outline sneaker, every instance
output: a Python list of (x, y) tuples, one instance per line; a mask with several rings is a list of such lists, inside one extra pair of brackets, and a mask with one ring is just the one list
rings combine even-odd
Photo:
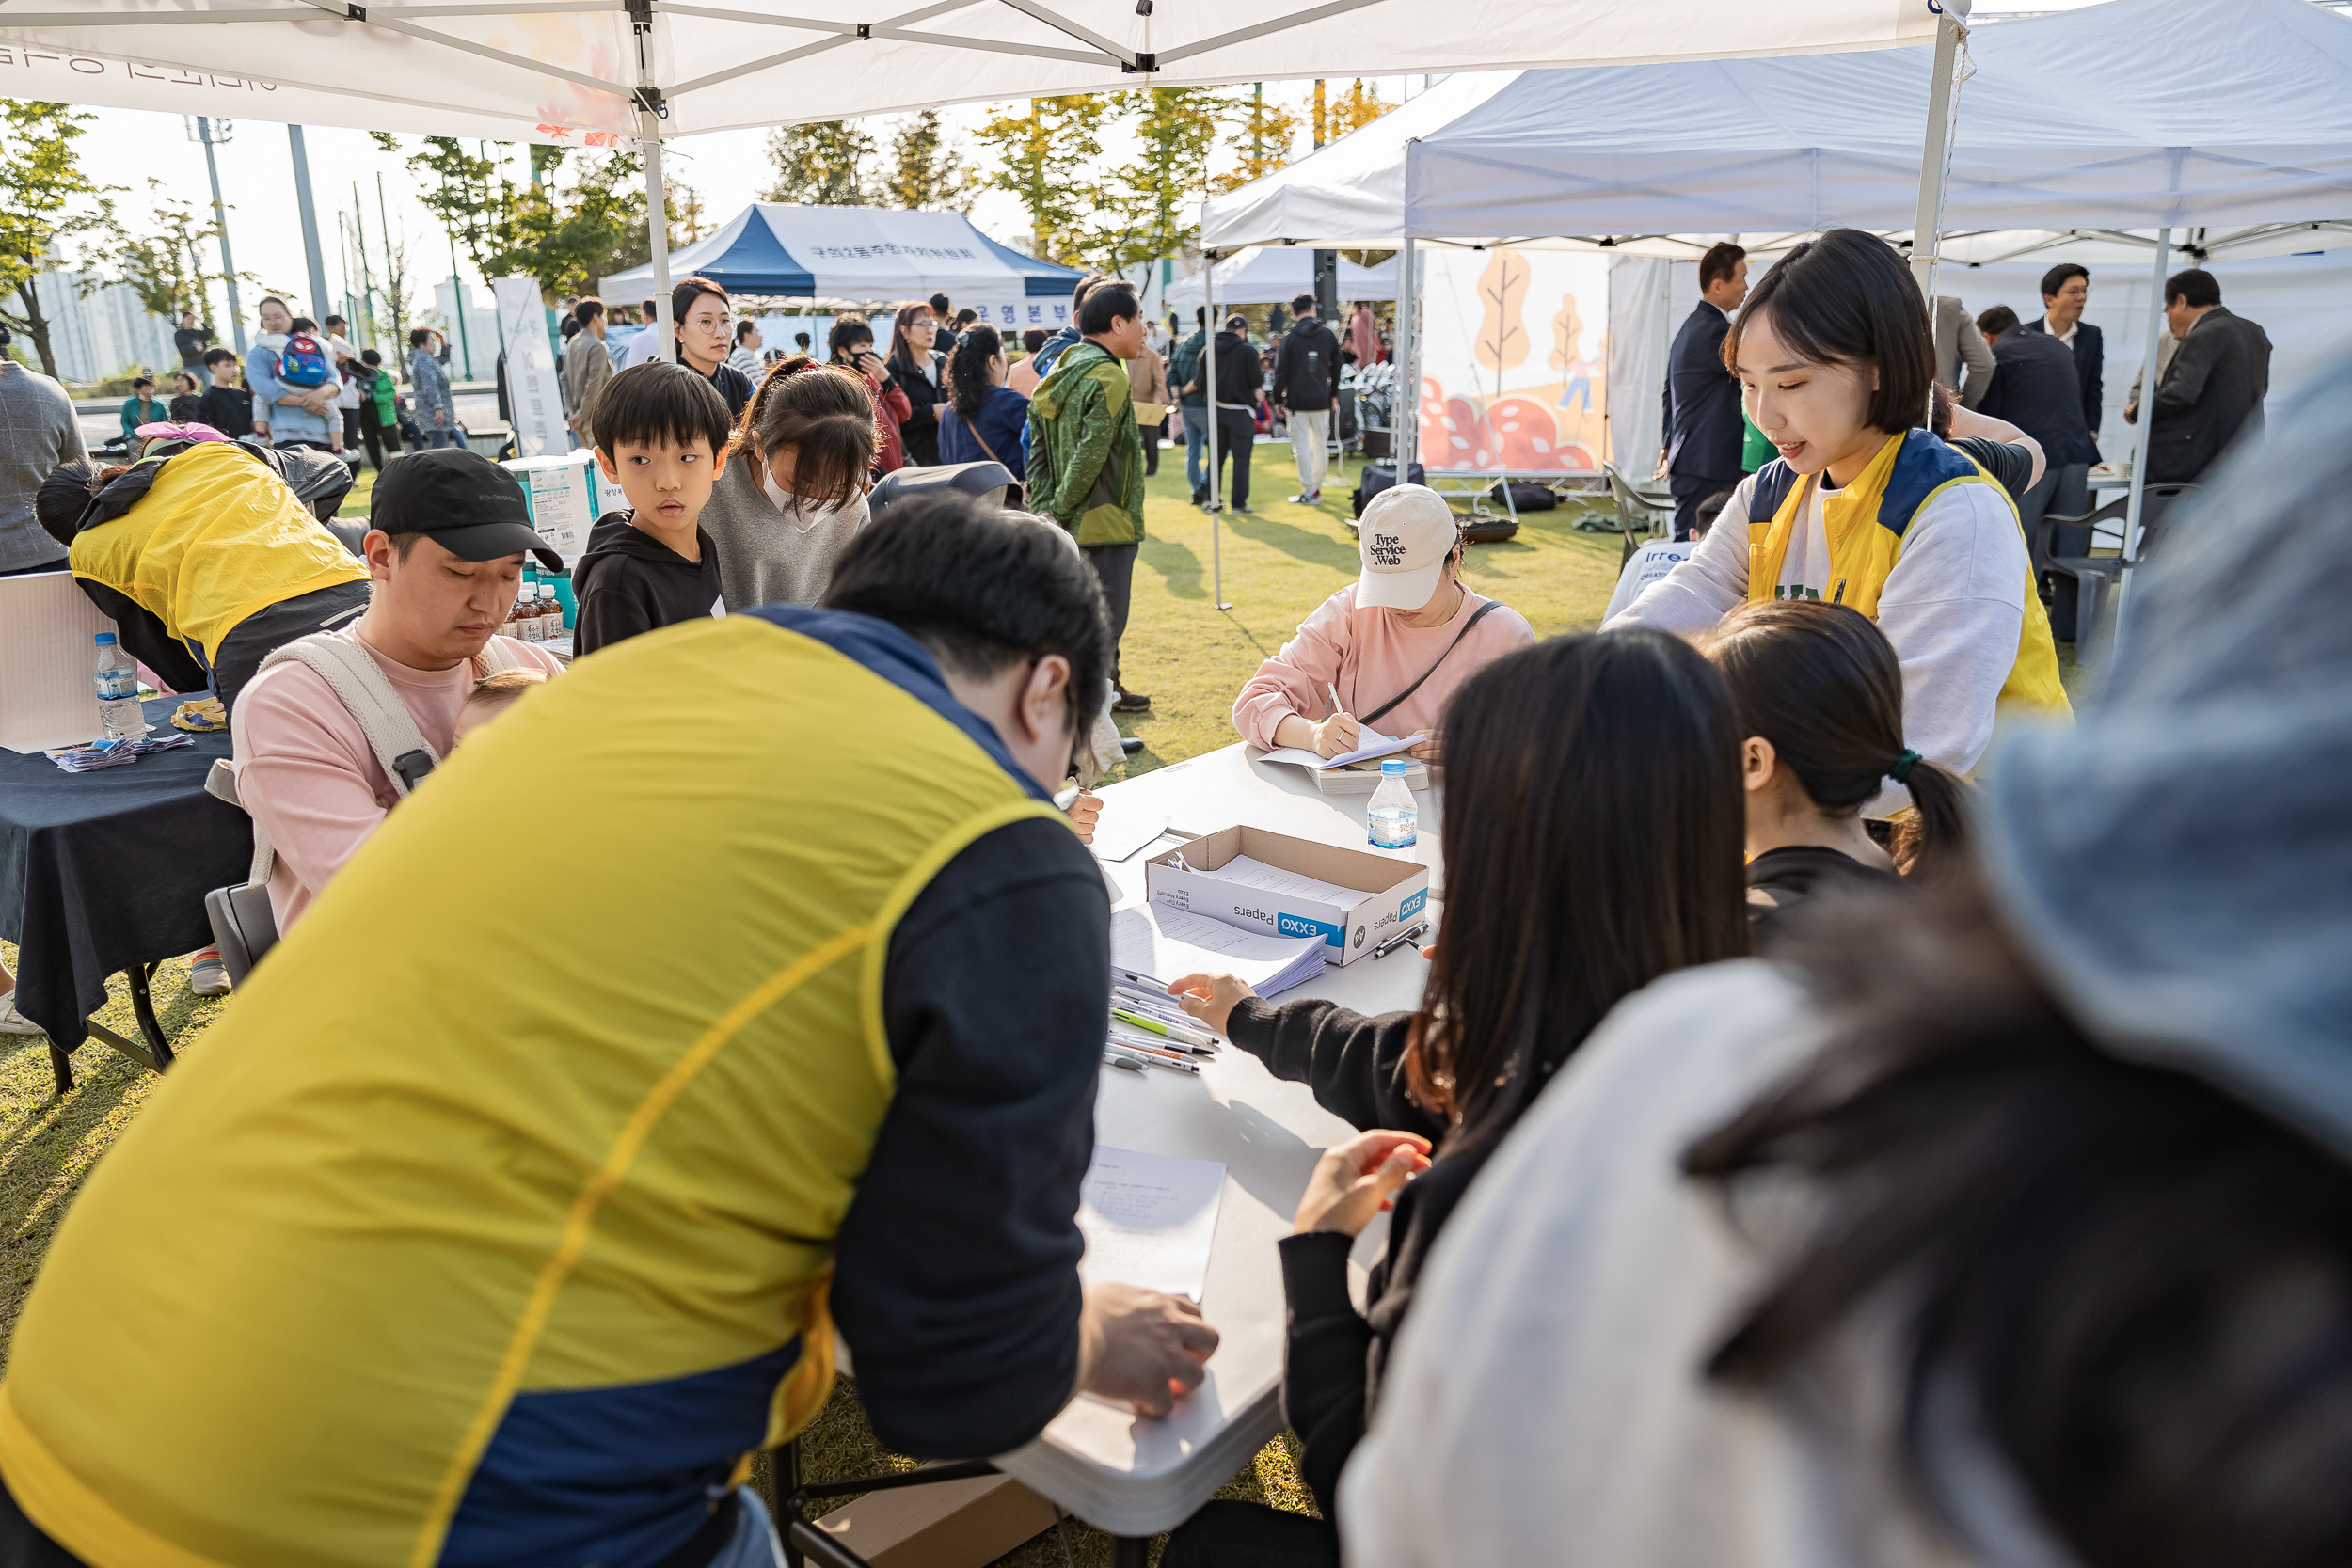
[(1198, 508), (1206, 505), (1207, 496), (1205, 487), (1193, 489), (1191, 496), (1191, 504)]
[(188, 990), (198, 997), (216, 997), (229, 993), (230, 987), (218, 949), (215, 947), (200, 951), (191, 958)]
[(1129, 755), (1138, 754), (1143, 749), (1145, 742), (1139, 737), (1124, 736), (1121, 739), (1121, 749), (1123, 753)]
[(1149, 711), (1152, 706), (1152, 700), (1149, 696), (1129, 691), (1121, 686), (1118, 690), (1118, 694), (1111, 705), (1112, 712), (1130, 713)]
[(1245, 503), (1233, 503), (1226, 509), (1235, 514), (1255, 515), (1253, 510)]
[(1320, 505), (1322, 499), (1320, 491), (1298, 494), (1287, 498), (1291, 504), (1311, 507)]
[(44, 1035), (46, 1030), (20, 1013), (14, 1004), (14, 989), (0, 995), (0, 1035), (24, 1037)]

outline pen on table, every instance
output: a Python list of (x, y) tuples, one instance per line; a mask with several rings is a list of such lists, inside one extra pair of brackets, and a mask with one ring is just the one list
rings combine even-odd
[(1122, 1035), (1118, 1030), (1133, 1027), (1113, 1020), (1111, 1028), (1106, 1031), (1108, 1042), (1125, 1049), (1188, 1059), (1199, 1058), (1214, 1059), (1218, 1053), (1211, 1046), (1167, 1042), (1139, 1034)]
[(1191, 1052), (1182, 1045), (1171, 1045), (1138, 1037), (1123, 1037), (1115, 1032), (1106, 1032), (1106, 1046), (1138, 1054), (1189, 1062), (1194, 1059)]
[(1133, 1026), (1171, 1039), (1192, 1044), (1209, 1045), (1213, 1043), (1213, 1037), (1189, 1028), (1161, 1022), (1145, 1014), (1114, 1006), (1112, 1016)]
[(1332, 715), (1336, 716), (1343, 711), (1343, 705), (1337, 694), (1335, 682), (1327, 682), (1327, 690)]
[[(1174, 997), (1164, 993), (1156, 995), (1130, 986), (1113, 985), (1114, 996), (1127, 999), (1139, 1010), (1165, 1017), (1169, 1021), (1194, 1026)], [(1122, 1005), (1115, 1001), (1114, 1006)]]
[(1146, 1070), (1142, 1064), (1129, 1057), (1114, 1053), (1106, 1050), (1102, 1054), (1102, 1063), (1140, 1074)]
[(1122, 982), (1130, 986), (1149, 990), (1155, 990), (1164, 995), (1168, 993), (1168, 983), (1149, 974), (1114, 965), (1112, 972), (1115, 981)]
[(1143, 1049), (1113, 1043), (1105, 1047), (1106, 1053), (1121, 1055), (1126, 1059), (1142, 1065), (1198, 1075), (1200, 1069), (1188, 1061), (1180, 1060), (1172, 1056), (1149, 1053)]
[(1425, 934), (1428, 928), (1426, 922), (1422, 922), (1375, 946), (1372, 957), (1376, 959)]
[(1114, 1010), (1121, 1009), (1136, 1012), (1184, 1030), (1213, 1037), (1214, 1033), (1177, 1006), (1168, 1003), (1155, 1003), (1115, 995), (1110, 1005)]

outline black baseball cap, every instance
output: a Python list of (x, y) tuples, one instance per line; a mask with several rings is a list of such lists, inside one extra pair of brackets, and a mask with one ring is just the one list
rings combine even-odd
[(421, 532), (462, 560), (483, 562), (530, 551), (551, 570), (562, 570), (563, 558), (532, 529), (530, 511), (520, 485), (507, 470), (477, 453), (462, 448), (437, 448), (398, 458), (380, 473), (373, 492), (370, 527), (389, 533)]

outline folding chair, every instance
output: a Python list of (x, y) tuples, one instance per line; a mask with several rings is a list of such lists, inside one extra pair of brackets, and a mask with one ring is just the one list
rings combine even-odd
[(1643, 533), (1661, 533), (1670, 525), (1675, 504), (1672, 497), (1639, 485), (1627, 478), (1613, 462), (1603, 466), (1610, 496), (1620, 523), (1620, 531), (1630, 534), (1636, 523)]
[[(2099, 525), (2122, 522), (2128, 515), (2130, 496), (2126, 493), (2087, 514), (2074, 515), (2043, 515), (2029, 539), (2029, 552), (2038, 581), (2046, 581), (2050, 589), (2048, 607), (2053, 639), (2075, 641), (2077, 662), (2090, 663), (2088, 644), (2100, 628), (2106, 594), (2121, 579), (2127, 562), (2122, 555), (2095, 557), (2091, 552)], [(2146, 485), (2142, 501), (2175, 499), (2197, 488), (2186, 483)], [(2153, 539), (2144, 532), (2140, 559), (2147, 559)]]

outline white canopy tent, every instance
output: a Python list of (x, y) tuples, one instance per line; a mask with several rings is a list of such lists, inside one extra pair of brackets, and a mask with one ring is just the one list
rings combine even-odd
[[(1205, 204), (1202, 241), (1210, 249), (1265, 243), (1354, 246), (1406, 242), (1401, 260), (1409, 277), (1417, 244), (1570, 247), (1694, 256), (1711, 241), (1731, 237), (1766, 255), (1830, 226), (1932, 236), (1928, 253), (1969, 264), (2093, 255), (2152, 267), (2153, 293), (2176, 257), (2308, 253), (2352, 230), (2352, 20), (2300, 0), (2113, 0), (2109, 5), (1979, 27), (1970, 34), (1964, 103), (1951, 116), (1931, 100), (1951, 81), (1938, 52), (1921, 48), (1804, 59), (1740, 59), (1457, 78), (1309, 158)], [(1918, 148), (1949, 128), (1948, 175), (1932, 219)], [(2137, 462), (2126, 554), (2136, 543), (2145, 461)], [(2153, 359), (2158, 312), (2149, 309), (2143, 359)]]
[[(1314, 292), (1313, 250), (1278, 245), (1248, 248), (1216, 263), (1216, 294), (1223, 304), (1286, 303), (1298, 295)], [(1338, 259), (1338, 297), (1343, 301), (1392, 301), (1396, 296), (1396, 267), (1393, 260), (1368, 268)], [(1165, 292), (1165, 302), (1169, 308), (1187, 309), (1203, 304), (1208, 296), (1208, 280), (1201, 272), (1173, 281)]]

